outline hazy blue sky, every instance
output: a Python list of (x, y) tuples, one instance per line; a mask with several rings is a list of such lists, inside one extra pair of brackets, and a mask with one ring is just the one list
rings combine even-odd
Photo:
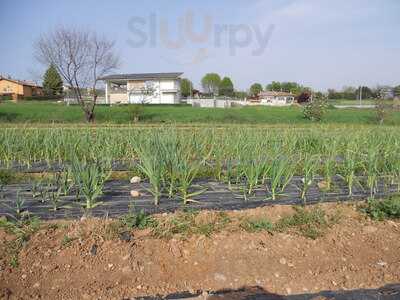
[[(121, 55), (122, 63), (119, 71), (128, 73), (181, 71), (197, 85), (205, 72), (217, 72), (231, 77), (237, 88), (246, 89), (254, 82), (266, 84), (273, 80), (284, 81), (295, 81), (318, 89), (339, 88), (348, 85), (400, 84), (400, 0), (204, 0), (200, 1), (178, 0), (139, 1), (61, 0), (26, 1), (20, 0), (0, 0), (0, 73), (23, 79), (31, 79), (44, 70), (33, 58), (33, 43), (40, 35), (60, 25), (97, 31), (116, 41), (116, 51)], [(194, 18), (194, 27), (190, 26), (190, 16)]]

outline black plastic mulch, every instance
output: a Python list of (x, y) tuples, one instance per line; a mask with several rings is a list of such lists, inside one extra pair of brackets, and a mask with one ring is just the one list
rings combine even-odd
[[(203, 210), (239, 210), (280, 204), (282, 205), (314, 204), (323, 202), (354, 201), (367, 199), (370, 193), (359, 186), (355, 186), (351, 198), (345, 183), (337, 177), (334, 181), (333, 191), (329, 192), (321, 191), (318, 187), (318, 183), (322, 178), (316, 180), (307, 193), (306, 200), (300, 198), (301, 177), (294, 177), (288, 186), (276, 199), (272, 200), (267, 186), (259, 186), (246, 201), (241, 188), (236, 185), (230, 185), (218, 182), (206, 181), (195, 181), (192, 187), (193, 191), (206, 190), (194, 198), (195, 202), (191, 202), (184, 206), (182, 200), (177, 197), (170, 199), (162, 197), (158, 206), (154, 206), (153, 196), (147, 191), (148, 183), (138, 184), (131, 184), (127, 181), (121, 180), (115, 180), (107, 182), (103, 190), (103, 195), (97, 200), (102, 203), (91, 211), (91, 215), (97, 217), (117, 217), (128, 213), (132, 207), (137, 211), (143, 211), (149, 214), (168, 212), (173, 212), (183, 208)], [(0, 196), (0, 215), (15, 215), (15, 204), (18, 197), (24, 200), (22, 209), (45, 220), (54, 219), (71, 219), (81, 217), (84, 213), (82, 204), (84, 200), (77, 201), (73, 190), (68, 196), (61, 196), (55, 211), (51, 202), (42, 202), (41, 197), (33, 197), (31, 183), (3, 186)], [(381, 182), (375, 197), (387, 196), (398, 192), (398, 186), (389, 186)], [(138, 198), (133, 198), (129, 195), (131, 190), (139, 190), (142, 195)]]

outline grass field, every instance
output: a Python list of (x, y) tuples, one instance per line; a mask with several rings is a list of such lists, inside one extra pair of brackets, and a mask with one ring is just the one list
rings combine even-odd
[[(328, 100), (330, 104), (335, 105), (359, 105), (361, 101), (357, 100), (341, 99), (331, 99), (329, 100)], [(362, 99), (361, 104), (362, 105), (372, 105), (376, 104), (376, 100), (372, 99)], [(385, 101), (389, 104), (393, 101), (390, 100)]]
[[(185, 105), (176, 106), (168, 105), (153, 105), (144, 107), (142, 119), (139, 123), (146, 124), (175, 123), (180, 124), (235, 124), (311, 124), (311, 122), (303, 118), (302, 109), (299, 107), (251, 107), (224, 109), (204, 108), (195, 108)], [(66, 124), (79, 123), (84, 123), (83, 114), (79, 106), (67, 106), (61, 103), (47, 102), (21, 101), (17, 103), (9, 101), (0, 104), (0, 122), (4, 124), (7, 123), (62, 123)], [(356, 109), (329, 109), (325, 119), (321, 123), (330, 124), (376, 124), (375, 111), (371, 109), (358, 110)], [(129, 106), (98, 106), (95, 111), (97, 124), (129, 124), (131, 121), (129, 110)], [(400, 125), (400, 113), (396, 112), (391, 115), (386, 122), (387, 125)]]

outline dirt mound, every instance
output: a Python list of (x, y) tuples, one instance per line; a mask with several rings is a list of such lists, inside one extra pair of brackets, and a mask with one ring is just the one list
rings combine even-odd
[[(0, 229), (0, 295), (6, 299), (119, 299), (150, 295), (165, 295), (182, 291), (215, 291), (225, 289), (238, 289), (245, 286), (257, 286), (270, 292), (282, 295), (313, 293), (323, 290), (378, 288), (387, 284), (400, 282), (400, 223), (390, 221), (374, 222), (357, 212), (353, 206), (326, 204), (321, 207), (331, 215), (339, 209), (342, 215), (340, 222), (328, 228), (324, 235), (314, 240), (306, 237), (295, 231), (275, 232), (261, 231), (249, 232), (238, 226), (243, 218), (255, 218), (261, 216), (274, 220), (293, 212), (293, 208), (282, 206), (258, 208), (252, 210), (227, 213), (232, 221), (229, 225), (214, 232), (208, 237), (202, 234), (183, 235), (176, 234), (168, 238), (156, 238), (150, 229), (136, 230), (116, 234), (111, 220), (92, 219), (72, 222), (45, 223), (23, 248), (19, 255), (19, 267), (11, 268), (6, 252), (11, 236)], [(201, 212), (195, 221), (215, 220), (215, 212)], [(164, 215), (158, 218), (172, 218)]]

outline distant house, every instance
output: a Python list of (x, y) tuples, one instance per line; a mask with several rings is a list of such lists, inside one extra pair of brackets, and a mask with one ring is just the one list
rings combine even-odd
[(25, 81), (7, 78), (0, 76), (0, 95), (11, 96), (13, 100), (23, 99), (25, 97), (37, 96), (41, 96), (44, 94), (42, 86), (39, 86), (32, 82)]
[(284, 92), (268, 91), (264, 91), (266, 92), (261, 92), (258, 96), (258, 100), (261, 105), (282, 106), (290, 105), (294, 103), (295, 97), (295, 95), (291, 93)]
[(180, 103), (181, 98), (180, 85), (181, 75), (184, 73), (143, 73), (141, 74), (119, 74), (106, 76), (99, 79), (105, 81), (106, 86), (105, 90), (106, 104), (114, 104), (118, 103), (135, 104), (141, 103), (148, 104), (175, 104)]

